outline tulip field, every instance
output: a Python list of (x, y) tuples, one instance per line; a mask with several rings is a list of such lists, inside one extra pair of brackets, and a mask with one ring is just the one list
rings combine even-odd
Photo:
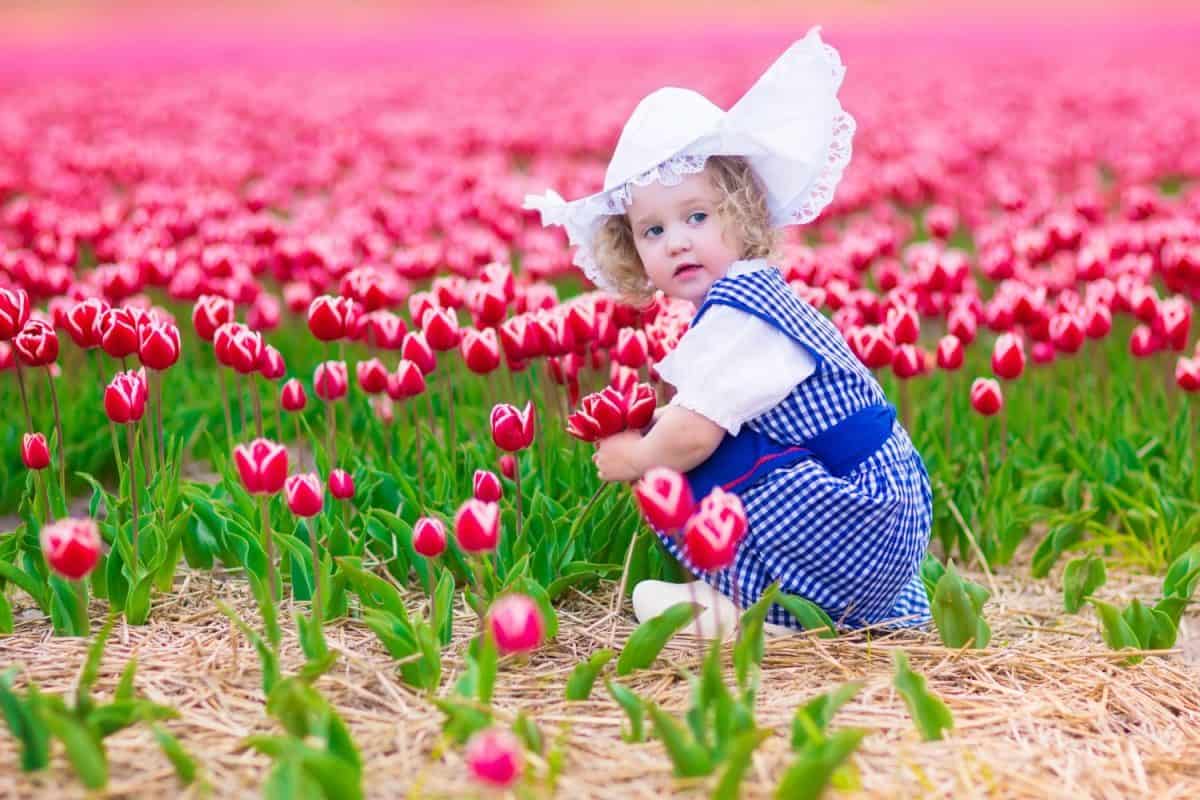
[[(1200, 19), (1139, 19), (1120, 24), (914, 26), (899, 33), (826, 25), (848, 68), (841, 101), (857, 121), (852, 160), (832, 204), (812, 225), (787, 229), (775, 263), (800, 298), (827, 314), (882, 385), (926, 463), (934, 491), (932, 545), (921, 570), (935, 619), (925, 628), (853, 630), (780, 584), (751, 599), (727, 642), (697, 638), (691, 602), (639, 626), (628, 597), (643, 579), (686, 580), (657, 537), (674, 534), (698, 569), (726, 569), (746, 525), (739, 500), (721, 491), (692, 499), (677, 474), (658, 469), (632, 485), (600, 482), (591, 458), (594, 441), (647, 426), (671, 394), (654, 369), (685, 333), (694, 308), (664, 297), (641, 309), (595, 290), (575, 268), (562, 231), (543, 228), (521, 198), (553, 188), (569, 199), (596, 191), (624, 120), (644, 93), (665, 84), (696, 87), (725, 108), (807, 26), (702, 31), (664, 43), (651, 36), (570, 32), (561, 48), (519, 29), (436, 47), (418, 38), (313, 46), (313, 62), (199, 39), (187, 52), (101, 43), (59, 60), (0, 54), (0, 714), (0, 796), (9, 797), (1131, 797), (1200, 795), (1200, 346)], [(780, 637), (763, 625), (769, 605), (781, 603), (807, 630)]]

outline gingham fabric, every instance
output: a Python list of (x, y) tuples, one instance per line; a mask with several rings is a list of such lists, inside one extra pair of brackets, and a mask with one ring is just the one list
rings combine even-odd
[[(932, 495), (925, 467), (904, 429), (896, 422), (892, 435), (874, 454), (843, 478), (833, 476), (817, 461), (809, 460), (773, 471), (751, 485), (737, 489), (748, 515), (749, 531), (730, 569), (709, 575), (692, 568), (676, 542), (660, 536), (668, 551), (689, 569), (744, 607), (756, 601), (766, 587), (780, 579), (783, 592), (799, 595), (821, 606), (836, 623), (852, 628), (894, 621), (895, 626), (919, 625), (929, 621), (929, 605), (918, 571), (930, 537)], [(776, 268), (770, 268), (716, 281), (710, 289), (696, 319), (716, 303), (732, 306), (773, 324), (811, 352), (818, 364), (816, 373), (798, 385), (785, 401), (746, 424), (781, 443), (798, 445), (860, 409), (888, 402), (879, 385), (851, 352), (835, 327), (821, 314), (795, 296)], [(769, 611), (767, 621), (800, 629), (798, 621), (776, 604)]]

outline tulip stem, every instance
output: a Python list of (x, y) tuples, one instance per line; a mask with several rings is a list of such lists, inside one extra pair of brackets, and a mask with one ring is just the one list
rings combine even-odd
[(234, 440), (230, 404), (228, 393), (227, 381), (224, 369), (219, 363), (217, 369), (220, 383), (222, 403), (226, 425), (228, 444), (231, 453), (234, 448)]
[(952, 370), (944, 373), (946, 378), (946, 391), (944, 403), (944, 459), (947, 465), (950, 461), (950, 453), (952, 441), (952, 431), (954, 418), (953, 411), (953, 401), (956, 395), (955, 374)]
[[(634, 528), (624, 559), (622, 572), (614, 602), (612, 626), (610, 630), (608, 647), (614, 647), (616, 632), (624, 604), (624, 600), (630, 567), (636, 544), (640, 536), (640, 528)], [(598, 491), (594, 497), (599, 495)]]
[(138, 563), (140, 559), (138, 548), (139, 524), (140, 520), (138, 492), (135, 458), (134, 452), (135, 448), (132, 422), (125, 425), (130, 475), (130, 487), (133, 516), (132, 545), (135, 563), (130, 565), (133, 576), (138, 574)]
[(319, 623), (323, 620), (324, 610), (321, 587), (322, 581), (318, 541), (314, 529), (317, 518), (315, 517), (305, 522), (308, 534), (312, 557), (313, 573), (313, 616)]
[(899, 397), (901, 418), (903, 427), (910, 436), (916, 436), (912, 426), (908, 379), (899, 379)]
[(261, 397), (258, 387), (252, 377), (249, 381), (250, 391), (253, 401), (256, 425), (256, 429), (258, 438), (264, 438), (264, 430)]
[(333, 401), (325, 401), (327, 422), (328, 447), (329, 469), (333, 469), (337, 465), (336, 442), (336, 411), (333, 405)]
[(160, 469), (165, 468), (166, 463), (165, 440), (165, 431), (163, 423), (163, 391), (164, 375), (161, 373), (157, 373), (156, 380), (155, 425), (157, 430), (157, 445), (159, 457), (159, 465)]
[(1000, 448), (1001, 462), (1003, 463), (1007, 458), (1008, 420), (1009, 404), (1006, 403), (1000, 410)]
[(420, 429), (419, 416), (415, 404), (409, 403), (411, 425), (413, 440), (413, 448), (416, 452), (419, 496), (418, 504), (423, 513), (425, 505), (425, 486), (423, 444)]
[(27, 429), (31, 432), (35, 430), (26, 392), (20, 356), (14, 352), (13, 363), (15, 367), (19, 388), (26, 419)]
[(259, 494), (259, 504), (265, 551), (267, 556), (267, 563), (269, 590), (270, 597), (274, 601), (278, 601), (278, 595), (275, 559), (275, 553), (271, 529), (266, 494)]
[(61, 421), (61, 414), (53, 378), (48, 364), (45, 368), (50, 392), (55, 419), (55, 423), (58, 445), (60, 487), (63, 497), (66, 497), (65, 479), (66, 465), (66, 448)]
[[(299, 460), (301, 468), (303, 468), (303, 443), (300, 420), (299, 416), (299, 412), (294, 412), (293, 416), (296, 435), (296, 446), (300, 456)], [(282, 433), (280, 438), (282, 439)]]
[(521, 535), (523, 514), (522, 507), (521, 468), (520, 451), (513, 452), (514, 462), (514, 474), (516, 509), (516, 537), (519, 541)]
[(454, 407), (455, 401), (453, 382), (447, 371), (443, 371), (442, 380), (444, 391), (444, 398), (447, 408), (447, 427), (444, 438), (450, 455), (451, 475), (453, 479), (457, 481), (457, 460), (456, 456), (457, 444), (457, 437), (455, 411)]
[(281, 443), (285, 441), (285, 434), (283, 430), (281, 407), (281, 398), (279, 392), (275, 392), (275, 400), (274, 407), (276, 427), (275, 428), (275, 434)]
[(39, 483), (43, 496), (43, 501), (45, 505), (45, 520), (47, 525), (54, 521), (54, 515), (48, 489), (49, 479), (42, 475), (40, 469), (36, 474), (38, 485)]

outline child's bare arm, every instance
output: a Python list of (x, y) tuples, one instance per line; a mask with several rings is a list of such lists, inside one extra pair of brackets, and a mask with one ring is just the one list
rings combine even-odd
[(640, 477), (649, 469), (662, 466), (685, 472), (701, 464), (714, 452), (724, 436), (725, 431), (706, 417), (678, 406), (668, 406), (657, 414), (657, 421), (645, 436), (630, 432), (616, 435), (599, 443), (594, 460), (601, 478), (605, 480), (632, 480)]

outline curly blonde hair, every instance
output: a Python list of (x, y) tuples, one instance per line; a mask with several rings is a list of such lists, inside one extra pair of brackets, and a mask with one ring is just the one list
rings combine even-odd
[[(707, 159), (704, 171), (722, 197), (717, 207), (717, 215), (724, 226), (724, 232), (734, 231), (740, 238), (740, 257), (744, 259), (767, 258), (773, 255), (777, 242), (777, 230), (772, 226), (765, 193), (746, 159), (739, 156), (712, 156)], [(601, 227), (594, 241), (595, 256), (597, 264), (623, 298), (635, 304), (642, 304), (652, 299), (655, 289), (649, 280), (635, 245), (633, 233), (627, 214), (609, 216)]]

